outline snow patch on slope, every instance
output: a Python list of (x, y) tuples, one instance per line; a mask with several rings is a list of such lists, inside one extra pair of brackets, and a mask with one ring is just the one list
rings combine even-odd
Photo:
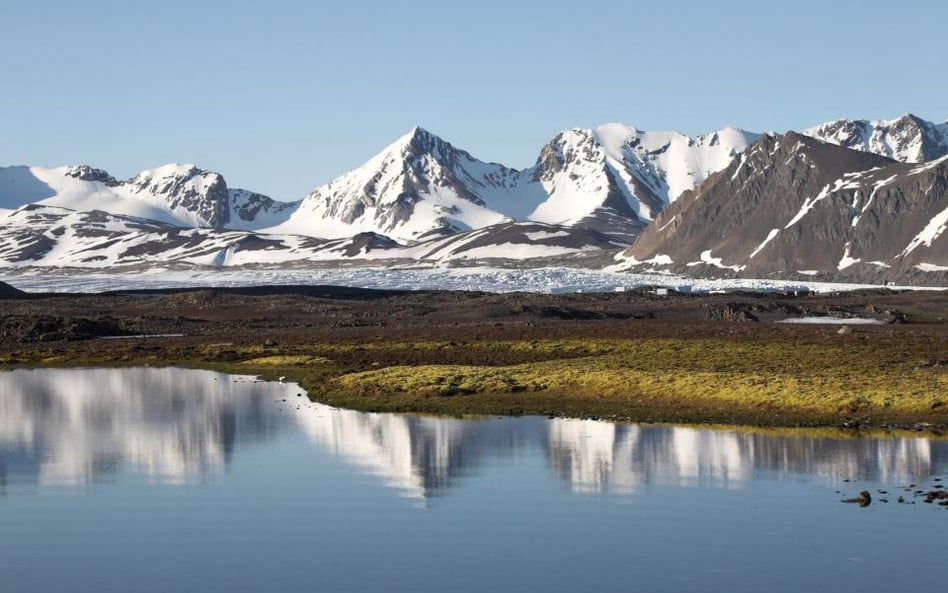
[(750, 254), (748, 259), (752, 259), (761, 251), (765, 248), (767, 244), (775, 238), (779, 233), (781, 229), (772, 229), (768, 234), (768, 235), (757, 247), (754, 251)]
[(948, 226), (948, 208), (934, 216), (926, 226), (907, 246), (900, 255), (904, 257), (921, 245), (924, 245), (929, 248), (937, 238), (942, 235)]
[(717, 258), (712, 256), (712, 250), (705, 250), (700, 255), (700, 261), (686, 263), (686, 266), (693, 267), (698, 265), (705, 264), (721, 269), (732, 270), (730, 271), (739, 272), (741, 271), (746, 267), (741, 265), (727, 265), (723, 263), (723, 258)]

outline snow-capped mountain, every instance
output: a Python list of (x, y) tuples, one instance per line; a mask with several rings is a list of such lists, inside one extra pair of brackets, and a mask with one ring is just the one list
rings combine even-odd
[(932, 160), (948, 155), (948, 123), (935, 124), (910, 114), (890, 120), (861, 120), (839, 119), (806, 129), (802, 134), (844, 147), (880, 155), (902, 162), (918, 163)]
[(925, 164), (900, 163), (874, 154), (846, 149), (794, 133), (763, 137), (719, 175), (666, 209), (624, 254), (629, 268), (659, 268), (693, 274), (740, 275), (751, 277), (794, 276), (799, 275), (873, 282), (929, 271), (948, 271), (948, 170), (948, 156)]
[(587, 227), (630, 241), (663, 207), (726, 165), (758, 136), (732, 128), (695, 138), (672, 132), (644, 132), (615, 123), (590, 130), (574, 129), (559, 134), (543, 148), (535, 166), (520, 172), (497, 164), (483, 162), (419, 127), (392, 144), (363, 166), (311, 192), (288, 221), (268, 231), (339, 239), (360, 232), (376, 232), (406, 243), (515, 220)]
[(266, 196), (240, 189), (229, 189), (222, 175), (189, 165), (168, 165), (145, 171), (126, 181), (119, 181), (103, 170), (84, 165), (53, 168), (15, 166), (0, 168), (0, 208), (9, 209), (32, 203), (66, 208), (82, 212), (98, 211), (150, 220), (183, 227), (200, 227), (254, 229), (281, 223), (296, 208), (297, 203), (278, 202)]
[(364, 165), (312, 191), (284, 224), (270, 228), (268, 232), (298, 234), (326, 238), (349, 237), (361, 232), (375, 232), (406, 242), (471, 230), (509, 221), (533, 210), (537, 196), (509, 191), (519, 172), (494, 163), (485, 163), (421, 128), (415, 128), (382, 151)]
[(889, 121), (841, 120), (808, 129), (806, 135), (762, 136), (732, 127), (693, 138), (676, 132), (648, 132), (617, 124), (561, 132), (542, 148), (534, 166), (520, 171), (480, 160), (420, 127), (411, 130), (362, 166), (312, 191), (300, 202), (284, 203), (250, 191), (229, 188), (221, 175), (189, 165), (166, 165), (121, 181), (93, 167), (0, 167), (0, 267), (139, 267), (155, 263), (191, 266), (271, 266), (350, 261), (496, 262), (500, 260), (544, 262), (574, 257), (588, 265), (634, 242), (621, 266), (639, 269), (654, 267), (683, 272), (772, 277), (801, 274), (873, 281), (929, 271), (948, 272), (946, 163), (948, 128), (908, 115)]
[(517, 188), (541, 185), (542, 192), (532, 188), (531, 195), (544, 194), (548, 197), (529, 215), (528, 219), (550, 223), (584, 226), (626, 238), (632, 238), (663, 209), (686, 191), (693, 189), (710, 175), (722, 169), (759, 136), (733, 127), (694, 138), (675, 132), (647, 132), (617, 124), (609, 124), (593, 129), (575, 129), (560, 133), (544, 147), (535, 167), (522, 173)]

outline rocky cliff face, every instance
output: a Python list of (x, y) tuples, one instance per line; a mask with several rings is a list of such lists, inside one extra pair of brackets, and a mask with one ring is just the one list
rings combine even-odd
[(159, 200), (167, 204), (172, 211), (190, 213), (210, 228), (225, 228), (230, 221), (229, 197), (226, 183), (220, 174), (200, 169), (192, 165), (171, 165), (144, 171), (123, 184), (132, 197), (150, 201)]
[(92, 182), (98, 182), (107, 187), (116, 187), (123, 184), (104, 170), (85, 165), (73, 165), (65, 168), (64, 175), (78, 180)]

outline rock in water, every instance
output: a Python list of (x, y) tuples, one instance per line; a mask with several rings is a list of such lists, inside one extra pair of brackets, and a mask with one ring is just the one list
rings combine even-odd
[(866, 507), (870, 505), (872, 500), (870, 493), (867, 491), (861, 491), (856, 497), (845, 499), (841, 502), (848, 503), (852, 503), (859, 504), (860, 507)]

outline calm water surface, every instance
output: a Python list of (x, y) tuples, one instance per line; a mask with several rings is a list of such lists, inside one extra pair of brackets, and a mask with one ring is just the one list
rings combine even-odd
[[(906, 484), (932, 485), (948, 471), (948, 443), (917, 438), (868, 439), (824, 438), (539, 418), (460, 420), (359, 413), (309, 403), (296, 385), (258, 382), (252, 378), (177, 369), (22, 370), (0, 374), (0, 590), (4, 592), (343, 591), (897, 591), (942, 589), (948, 579), (944, 550), (948, 508), (895, 503)], [(878, 500), (866, 509), (838, 502), (865, 488)]]

